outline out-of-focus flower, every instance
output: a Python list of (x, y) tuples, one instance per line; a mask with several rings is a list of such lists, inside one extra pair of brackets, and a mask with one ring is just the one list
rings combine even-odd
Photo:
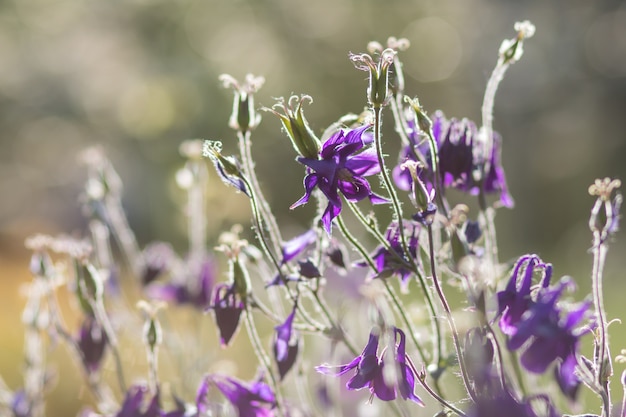
[(398, 395), (406, 400), (408, 399), (420, 405), (424, 405), (421, 399), (414, 394), (414, 388), (416, 375), (407, 362), (405, 347), (406, 340), (404, 332), (395, 327), (394, 332), (396, 343), (393, 360), (391, 366), (395, 366), (397, 380), (392, 384), (386, 381), (383, 369), (386, 365), (384, 359), (385, 352), (378, 356), (379, 335), (374, 332), (370, 333), (369, 341), (360, 355), (347, 364), (338, 366), (332, 366), (325, 364), (315, 367), (317, 371), (325, 375), (340, 376), (356, 368), (357, 372), (347, 383), (346, 387), (350, 390), (358, 390), (367, 386), (372, 394), (384, 401), (394, 400)]
[(214, 375), (209, 377), (211, 380), (234, 407), (239, 417), (275, 417), (273, 409), (276, 401), (275, 396), (271, 388), (263, 382), (261, 378), (251, 383), (246, 383), (231, 377)]
[(90, 373), (96, 372), (100, 367), (103, 358), (108, 344), (108, 340), (103, 328), (102, 327), (93, 316), (87, 316), (84, 320), (79, 332), (77, 343), (80, 350), (84, 367)]
[[(478, 397), (478, 401), (468, 410), (467, 417), (501, 417), (504, 413), (508, 417), (539, 417), (528, 400), (518, 401), (512, 397), (508, 391), (496, 388), (487, 395), (482, 395)], [(551, 402), (546, 398), (542, 397), (540, 399), (545, 403), (546, 411), (545, 417), (560, 417)]]
[(160, 403), (160, 395), (158, 391), (148, 400), (149, 391), (145, 386), (135, 385), (129, 388), (121, 407), (115, 417), (185, 417), (185, 406), (180, 401), (176, 401), (177, 404), (176, 409), (168, 412), (162, 410)]
[(220, 335), (221, 346), (227, 346), (238, 328), (240, 317), (245, 308), (244, 302), (238, 296), (233, 286), (225, 284), (221, 284), (215, 287), (213, 302), (210, 308), (213, 310)]
[(169, 271), (176, 257), (176, 254), (169, 243), (161, 242), (154, 242), (145, 247), (143, 251), (143, 267), (142, 276), (141, 276), (143, 285), (147, 285), (159, 278), (163, 274)]
[[(397, 256), (408, 262), (409, 256), (417, 262), (418, 237), (420, 228), (416, 222), (404, 221), (403, 223), (408, 245), (409, 254), (405, 254), (403, 248), (401, 238), (399, 226), (397, 222), (392, 222), (387, 229), (385, 234), (385, 238), (389, 243), (390, 250), (381, 245), (372, 256), (372, 258), (376, 264), (377, 271), (374, 277), (381, 278), (385, 278), (394, 275), (400, 277), (404, 289), (406, 289), (410, 279), (412, 272)], [(362, 261), (355, 264), (358, 266), (368, 266), (366, 262)]]
[(323, 145), (318, 159), (298, 157), (297, 160), (308, 167), (304, 181), (305, 195), (292, 205), (292, 209), (308, 202), (312, 192), (316, 187), (323, 192), (328, 200), (328, 204), (322, 216), (322, 221), (325, 229), (330, 235), (333, 219), (339, 215), (342, 208), (342, 204), (339, 192), (349, 201), (356, 202), (369, 198), (372, 203), (377, 204), (389, 202), (387, 200), (373, 193), (369, 182), (364, 178), (381, 172), (377, 157), (372, 148), (358, 153), (372, 140), (365, 135), (368, 125), (348, 131), (340, 130), (329, 138)]
[(294, 308), (287, 318), (284, 323), (275, 327), (276, 333), (273, 349), (281, 380), (282, 380), (287, 373), (292, 367), (296, 360), (299, 348), (299, 344), (296, 336), (293, 331), (293, 323), (297, 307), (295, 304)]
[(281, 263), (284, 264), (292, 260), (302, 253), (310, 246), (315, 243), (318, 239), (317, 234), (313, 228), (303, 233), (286, 242), (281, 245), (282, 257)]
[(212, 258), (207, 257), (200, 262), (189, 262), (184, 273), (179, 277), (175, 277), (176, 282), (162, 283), (154, 282), (147, 287), (146, 291), (149, 297), (180, 305), (187, 304), (203, 310), (209, 306), (216, 275), (216, 266)]

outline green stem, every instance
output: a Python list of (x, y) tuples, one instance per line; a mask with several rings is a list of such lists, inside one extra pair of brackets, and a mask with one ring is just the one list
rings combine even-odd
[(462, 379), (464, 383), (466, 390), (472, 401), (476, 402), (477, 398), (469, 379), (464, 357), (461, 347), (458, 331), (450, 308), (437, 276), (435, 257), (434, 251), (432, 225), (427, 226), (430, 250), (431, 268), (432, 278), (435, 288), (445, 312), (450, 328), (460, 369)]
[(276, 402), (276, 407), (279, 417), (283, 417), (287, 416), (284, 407), (282, 395), (278, 386), (277, 380), (272, 369), (270, 359), (264, 350), (257, 331), (252, 314), (251, 309), (247, 306), (244, 314), (246, 326), (250, 340), (257, 357), (268, 376), (268, 380), (270, 387), (275, 394)]

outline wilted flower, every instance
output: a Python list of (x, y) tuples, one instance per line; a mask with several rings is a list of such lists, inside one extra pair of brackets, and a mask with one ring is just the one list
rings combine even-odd
[(291, 368), (295, 362), (299, 348), (299, 343), (293, 331), (293, 323), (295, 316), (297, 306), (295, 306), (287, 318), (284, 323), (275, 327), (276, 333), (273, 349), (276, 362), (277, 362), (280, 378), (283, 379), (286, 374)]
[(328, 205), (322, 216), (322, 221), (325, 229), (330, 235), (332, 224), (332, 220), (340, 214), (342, 206), (340, 191), (348, 201), (355, 202), (368, 198), (373, 204), (386, 203), (387, 200), (373, 193), (369, 184), (365, 177), (376, 174), (381, 171), (376, 154), (372, 149), (356, 153), (372, 140), (363, 135), (370, 126), (363, 127), (348, 131), (340, 130), (329, 138), (323, 145), (319, 155), (321, 159), (298, 157), (297, 160), (308, 167), (306, 176), (304, 180), (305, 193), (303, 197), (293, 204), (290, 208), (295, 208), (308, 202), (314, 187), (320, 188), (328, 200)]
[(404, 332), (394, 327), (396, 343), (393, 361), (391, 366), (396, 366), (397, 381), (390, 385), (385, 379), (383, 369), (385, 365), (384, 359), (385, 351), (378, 358), (379, 335), (374, 332), (370, 333), (369, 341), (360, 355), (347, 364), (338, 366), (321, 365), (314, 368), (319, 372), (326, 375), (340, 376), (356, 368), (357, 372), (345, 386), (350, 390), (358, 390), (367, 386), (372, 394), (384, 401), (394, 400), (398, 394), (405, 400), (409, 399), (420, 405), (424, 405), (421, 399), (414, 394), (414, 388), (416, 376), (412, 368), (408, 365), (405, 349), (406, 340)]
[(84, 320), (79, 333), (77, 343), (80, 350), (83, 364), (86, 370), (90, 373), (96, 372), (100, 367), (106, 348), (108, 344), (108, 340), (103, 328), (93, 316), (87, 316)]
[(240, 317), (245, 308), (243, 301), (241, 301), (235, 291), (234, 286), (225, 284), (221, 284), (215, 287), (213, 302), (210, 308), (214, 311), (216, 321), (220, 335), (220, 339), (222, 346), (227, 346), (238, 328)]

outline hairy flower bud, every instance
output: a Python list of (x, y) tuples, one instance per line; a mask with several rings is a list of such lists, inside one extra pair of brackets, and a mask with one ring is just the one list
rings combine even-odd
[(229, 122), (229, 128), (243, 132), (250, 131), (257, 127), (261, 121), (261, 117), (256, 111), (254, 107), (254, 93), (258, 91), (265, 81), (263, 77), (256, 77), (251, 74), (247, 74), (243, 84), (239, 84), (235, 78), (227, 74), (223, 74), (218, 78), (226, 88), (233, 88), (234, 94), (233, 108)]
[[(303, 109), (302, 105), (305, 101), (312, 102), (312, 97), (305, 95), (297, 96), (293, 95), (286, 101), (281, 97), (278, 102), (272, 109), (264, 108), (263, 110), (269, 111), (278, 116), (286, 132), (289, 137), (296, 152), (303, 157), (313, 159), (318, 159), (318, 154), (321, 147), (320, 141), (312, 131), (303, 113)], [(280, 108), (282, 113), (273, 109)]]
[(389, 88), (389, 70), (394, 61), (397, 52), (392, 49), (388, 48), (381, 52), (378, 60), (376, 63), (371, 56), (367, 54), (361, 54), (359, 55), (351, 54), (350, 59), (354, 64), (357, 69), (363, 70), (369, 72), (369, 83), (367, 91), (368, 101), (372, 107), (382, 107), (386, 105), (390, 99)]

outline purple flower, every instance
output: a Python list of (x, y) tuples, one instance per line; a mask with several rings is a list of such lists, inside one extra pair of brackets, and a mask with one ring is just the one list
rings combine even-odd
[(309, 246), (313, 244), (318, 240), (317, 233), (312, 228), (304, 233), (295, 237), (292, 239), (286, 242), (281, 246), (282, 256), (281, 264), (284, 264), (292, 260), (305, 251)]
[[(481, 154), (478, 129), (474, 123), (467, 119), (454, 119), (447, 120), (441, 111), (436, 111), (432, 119), (432, 130), (438, 151), (440, 179), (444, 187), (452, 187), (476, 196), (480, 192), (481, 181), (485, 194), (499, 194), (500, 202), (505, 207), (512, 207), (514, 203), (512, 198), (508, 192), (505, 175), (501, 163), (501, 138), (495, 131), (492, 136), (493, 144), (488, 161)], [(410, 121), (406, 129), (411, 144), (403, 149), (400, 156), (401, 163), (407, 160), (420, 161), (427, 166), (420, 175), (429, 190), (433, 186), (432, 169), (432, 163), (428, 146), (419, 134), (414, 121)], [(403, 171), (397, 166), (393, 173), (396, 184), (399, 188), (407, 191), (411, 189), (412, 180), (408, 172)], [(489, 169), (487, 173), (481, 172), (489, 161)]]
[[(547, 287), (551, 278), (552, 272), (552, 265), (543, 263), (537, 255), (524, 255), (518, 259), (510, 279), (505, 289), (497, 293), (498, 309), (497, 316), (501, 316), (499, 323), (500, 328), (504, 334), (511, 335), (515, 333), (517, 329), (517, 325), (526, 311), (532, 306), (534, 302), (531, 297), (531, 288), (533, 275), (536, 268), (544, 269), (544, 276), (541, 284), (543, 288)], [(524, 275), (520, 279), (520, 275), (523, 267)]]
[(214, 312), (220, 336), (221, 346), (227, 346), (238, 328), (240, 317), (245, 308), (244, 304), (238, 297), (233, 287), (226, 284), (221, 284), (215, 287), (213, 302), (211, 308)]
[(294, 305), (293, 309), (283, 324), (275, 327), (276, 333), (273, 349), (281, 380), (291, 368), (296, 360), (299, 348), (299, 344), (293, 331), (293, 323), (295, 316), (297, 305)]
[[(509, 392), (500, 388), (493, 391), (488, 395), (482, 395), (478, 397), (478, 401), (468, 410), (467, 417), (501, 417), (504, 413), (508, 417), (539, 417), (533, 408), (529, 400), (522, 401), (520, 402), (513, 398)], [(546, 403), (547, 412), (546, 417), (560, 417), (547, 397), (536, 397), (535, 400), (541, 400)]]
[(384, 351), (379, 358), (377, 354), (379, 339), (378, 334), (371, 332), (368, 342), (361, 354), (347, 364), (338, 366), (321, 365), (314, 368), (319, 372), (326, 375), (340, 376), (356, 368), (357, 372), (347, 383), (346, 387), (350, 390), (359, 390), (367, 386), (372, 394), (384, 401), (394, 400), (398, 394), (405, 400), (409, 399), (423, 406), (421, 399), (414, 394), (414, 388), (416, 375), (407, 362), (405, 347), (406, 339), (404, 333), (395, 327), (394, 332), (396, 344), (392, 366), (396, 366), (397, 378), (395, 384), (389, 385), (385, 379), (383, 369), (385, 365), (384, 358)]
[(275, 413), (272, 410), (276, 401), (274, 393), (268, 385), (262, 382), (260, 378), (251, 384), (242, 382), (227, 376), (212, 376), (211, 379), (222, 393), (235, 408), (239, 417), (274, 417)]
[(170, 269), (176, 256), (170, 244), (163, 242), (154, 242), (145, 247), (143, 254), (143, 262), (142, 281), (143, 285), (148, 285)]
[(291, 206), (292, 209), (308, 202), (314, 187), (320, 188), (328, 200), (328, 204), (322, 216), (322, 221), (325, 229), (330, 235), (332, 224), (332, 220), (340, 214), (342, 206), (339, 191), (348, 201), (357, 202), (368, 197), (373, 204), (386, 203), (387, 200), (373, 193), (369, 184), (365, 177), (376, 174), (381, 171), (375, 151), (371, 149), (356, 153), (372, 140), (364, 137), (364, 133), (370, 126), (363, 127), (348, 131), (340, 130), (329, 138), (323, 145), (319, 154), (320, 160), (298, 156), (297, 160), (308, 167), (306, 176), (304, 180), (305, 194)]
[(102, 327), (93, 316), (87, 316), (83, 322), (80, 329), (77, 342), (78, 347), (80, 350), (83, 364), (88, 373), (94, 373), (99, 369), (108, 344), (108, 340)]
[(11, 409), (13, 417), (30, 417), (32, 414), (31, 410), (32, 406), (29, 399), (24, 390), (19, 390), (13, 393), (11, 403)]
[(201, 262), (188, 262), (187, 271), (177, 281), (164, 284), (160, 283), (154, 283), (145, 288), (149, 297), (180, 305), (187, 304), (203, 310), (209, 306), (211, 294), (212, 292), (216, 274), (216, 267), (212, 259), (206, 258)]
[(177, 406), (175, 410), (168, 412), (162, 410), (160, 403), (160, 395), (158, 391), (148, 400), (146, 395), (150, 391), (144, 386), (136, 385), (130, 387), (127, 392), (123, 404), (115, 417), (184, 417), (185, 413), (185, 407), (180, 401), (176, 401)]
[(530, 310), (518, 324), (515, 332), (508, 341), (506, 346), (511, 350), (518, 350), (530, 339), (530, 343), (525, 349), (521, 357), (521, 363), (529, 371), (535, 373), (543, 373), (552, 362), (559, 358), (566, 362), (572, 360), (576, 363), (575, 356), (578, 350), (579, 338), (589, 330), (589, 328), (581, 329), (574, 328), (584, 319), (589, 303), (583, 303), (576, 309), (568, 313), (561, 319), (562, 310), (556, 305), (558, 298), (569, 282), (563, 281), (555, 288), (542, 289), (537, 301)]
[[(405, 254), (403, 248), (401, 240), (400, 230), (397, 222), (392, 222), (386, 230), (385, 237), (389, 243), (390, 249), (388, 249), (384, 246), (380, 246), (372, 256), (372, 258), (376, 264), (376, 277), (384, 278), (392, 275), (396, 275), (400, 277), (404, 289), (406, 289), (412, 272), (406, 266), (398, 257), (398, 256), (407, 261), (409, 256), (417, 262), (417, 255), (419, 227), (419, 223), (404, 220), (403, 224), (407, 235), (407, 242), (409, 254)], [(368, 266), (366, 262), (361, 261), (356, 264), (358, 266)]]

